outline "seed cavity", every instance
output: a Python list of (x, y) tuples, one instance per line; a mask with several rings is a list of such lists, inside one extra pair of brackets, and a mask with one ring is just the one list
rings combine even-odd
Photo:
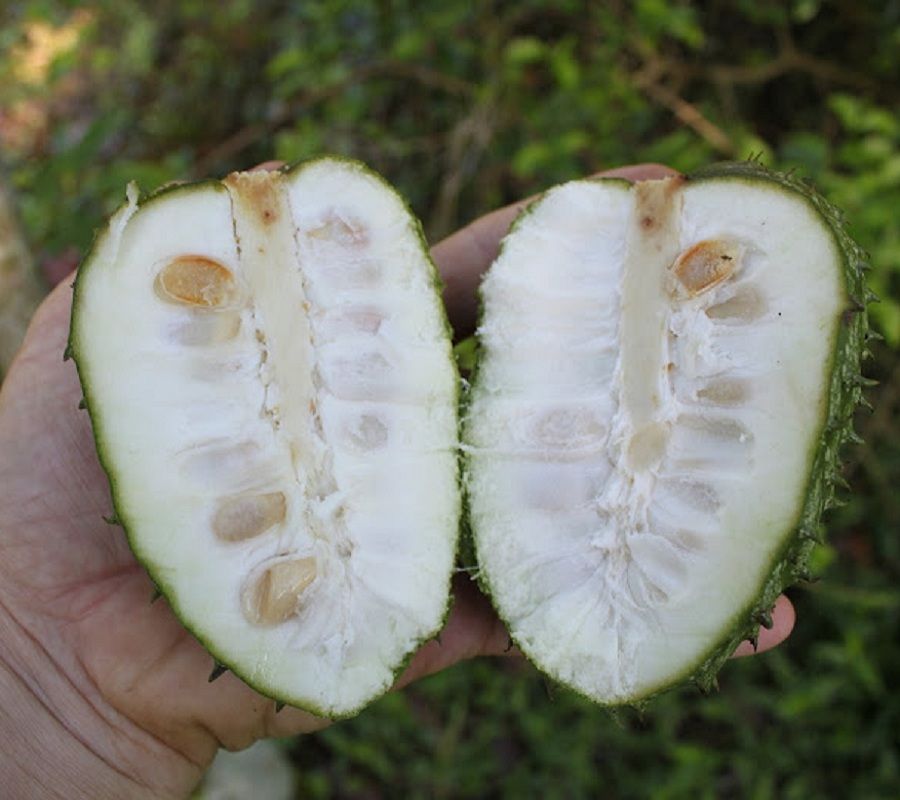
[(263, 460), (263, 450), (258, 443), (251, 441), (235, 442), (229, 439), (217, 439), (206, 441), (184, 450), (179, 454), (181, 461), (181, 473), (183, 477), (220, 490), (227, 487), (234, 491), (241, 485), (259, 481), (266, 469)]
[(686, 470), (716, 471), (720, 469), (737, 469), (749, 463), (752, 456), (753, 435), (744, 425), (734, 419), (718, 418), (684, 413), (678, 417), (674, 431), (669, 454), (673, 465)]
[(187, 346), (207, 347), (225, 343), (237, 337), (241, 327), (241, 317), (239, 312), (235, 310), (211, 314), (192, 314), (190, 318), (175, 323), (169, 329), (169, 338), (176, 344)]
[(538, 415), (529, 431), (534, 440), (540, 445), (556, 449), (579, 448), (602, 439), (606, 433), (606, 429), (590, 409), (580, 408), (553, 408)]
[(286, 512), (286, 498), (283, 492), (241, 495), (224, 500), (217, 509), (213, 518), (212, 526), (215, 536), (221, 540), (231, 542), (240, 542), (256, 537), (285, 520)]
[(664, 592), (656, 586), (636, 563), (630, 562), (625, 572), (627, 588), (632, 600), (637, 607), (643, 609), (649, 609), (662, 604), (668, 599)]
[(587, 466), (584, 462), (572, 463), (559, 461), (553, 462), (523, 462), (518, 465), (517, 478), (519, 500), (524, 506), (540, 511), (556, 513), (570, 511), (589, 507), (597, 497), (600, 487), (610, 471), (609, 464)]
[(383, 274), (383, 265), (374, 259), (363, 258), (348, 260), (342, 264), (334, 263), (333, 277), (353, 287), (371, 289), (376, 287), (382, 282)]
[(749, 398), (751, 390), (750, 382), (744, 379), (736, 378), (718, 378), (710, 381), (696, 392), (698, 400), (714, 405), (732, 407), (745, 404)]
[(677, 425), (687, 428), (692, 436), (707, 436), (713, 439), (728, 440), (734, 440), (742, 442), (748, 442), (752, 440), (752, 434), (738, 421), (726, 418), (716, 418), (690, 414), (683, 414), (678, 417)]
[(706, 309), (707, 316), (713, 319), (732, 320), (738, 320), (748, 322), (754, 321), (764, 315), (768, 309), (766, 299), (760, 290), (754, 286), (746, 286), (727, 299)]
[(383, 283), (384, 279), (385, 266), (383, 262), (351, 250), (341, 250), (337, 252), (318, 253), (314, 248), (306, 257), (306, 272), (314, 285), (327, 286), (343, 292), (349, 289), (375, 289)]
[(315, 333), (316, 341), (323, 344), (332, 342), (349, 335), (358, 334), (377, 335), (385, 319), (385, 313), (378, 308), (365, 306), (354, 306), (339, 310), (322, 313), (315, 321)]
[(255, 577), (244, 589), (242, 595), (242, 606), (243, 612), (249, 621), (255, 624), (269, 626), (284, 622), (297, 614), (301, 607), (302, 596), (314, 581), (317, 575), (316, 559), (312, 557), (278, 560)]
[(715, 240), (703, 240), (680, 254), (670, 268), (677, 284), (676, 289), (678, 294), (694, 297), (715, 287), (733, 275), (740, 267), (745, 247), (732, 240)]
[(172, 260), (158, 273), (155, 284), (157, 295), (166, 301), (202, 309), (219, 309), (233, 305), (237, 297), (237, 283), (231, 271), (221, 263), (213, 259), (199, 255), (183, 255)]
[(690, 553), (697, 553), (705, 549), (706, 545), (706, 539), (700, 534), (696, 532), (683, 529), (678, 529), (670, 539), (675, 546)]
[(347, 312), (345, 318), (351, 328), (355, 331), (373, 334), (377, 334), (385, 318), (384, 314), (377, 309), (360, 308), (351, 310)]
[(388, 432), (387, 427), (382, 419), (372, 414), (364, 414), (347, 424), (345, 429), (346, 439), (353, 448), (362, 452), (374, 451), (384, 447), (388, 439)]
[(367, 226), (359, 219), (351, 215), (332, 210), (325, 214), (321, 221), (307, 230), (307, 236), (315, 240), (331, 243), (347, 248), (362, 249), (369, 243), (369, 231)]
[(695, 512), (699, 512), (703, 515), (713, 515), (721, 508), (722, 502), (716, 490), (710, 485), (704, 482), (680, 478), (667, 478), (658, 482), (654, 497), (654, 509), (657, 513), (662, 512), (664, 517), (688, 523), (695, 518)]
[(641, 534), (628, 537), (628, 547), (632, 561), (629, 567), (629, 587), (633, 589), (635, 596), (643, 596), (652, 604), (662, 604), (675, 597), (684, 589), (688, 573), (687, 566), (683, 559), (683, 553), (663, 537), (651, 534)]
[(353, 356), (338, 355), (327, 363), (323, 363), (321, 375), (325, 388), (338, 398), (349, 400), (390, 399), (394, 389), (395, 371), (385, 355), (377, 351), (369, 351)]

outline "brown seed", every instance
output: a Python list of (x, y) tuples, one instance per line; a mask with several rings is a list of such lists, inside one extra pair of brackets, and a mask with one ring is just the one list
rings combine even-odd
[(284, 520), (286, 515), (286, 497), (281, 491), (272, 493), (241, 495), (224, 500), (215, 513), (211, 524), (216, 537), (224, 541), (235, 542), (243, 541), (258, 536)]
[(244, 614), (253, 623), (263, 625), (274, 625), (285, 621), (293, 616), (300, 610), (301, 596), (314, 581), (317, 574), (316, 561), (311, 557), (278, 561), (263, 571), (255, 581), (244, 589), (242, 600)]
[(236, 282), (231, 271), (218, 261), (199, 255), (184, 255), (171, 260), (161, 271), (156, 279), (157, 294), (167, 301), (208, 309), (220, 308), (232, 303), (236, 294)]
[(694, 245), (680, 255), (670, 268), (681, 288), (688, 296), (693, 297), (714, 287), (732, 275), (740, 265), (743, 249), (740, 245), (733, 241), (725, 240), (705, 240)]

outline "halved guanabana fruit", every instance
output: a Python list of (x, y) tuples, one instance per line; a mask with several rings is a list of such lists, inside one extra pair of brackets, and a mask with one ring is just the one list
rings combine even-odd
[(633, 703), (691, 677), (705, 687), (738, 642), (754, 635), (781, 589), (805, 573), (807, 558), (820, 529), (819, 516), (832, 499), (839, 444), (852, 435), (849, 422), (860, 393), (859, 363), (866, 332), (863, 254), (844, 233), (836, 212), (803, 183), (750, 164), (717, 167), (698, 175), (635, 183), (606, 179), (574, 181), (551, 190), (521, 214), (481, 286), (480, 356), (463, 423), (467, 498), (481, 580), (521, 650), (551, 677), (604, 704)]
[(460, 512), (457, 460), (458, 381), (435, 272), (418, 225), (397, 194), (372, 172), (353, 162), (324, 158), (286, 171), (236, 173), (221, 181), (178, 186), (139, 201), (133, 188), (80, 269), (75, 290), (70, 347), (78, 367), (101, 458), (110, 480), (117, 515), (136, 554), (182, 621), (221, 663), (266, 695), (329, 717), (351, 714), (389, 687), (398, 669), (421, 641), (436, 634), (446, 614)]

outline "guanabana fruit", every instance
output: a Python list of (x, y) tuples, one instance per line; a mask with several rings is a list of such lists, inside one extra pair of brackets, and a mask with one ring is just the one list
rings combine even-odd
[(480, 578), (518, 645), (550, 677), (603, 704), (634, 703), (690, 677), (705, 687), (739, 642), (754, 635), (781, 590), (805, 573), (807, 558), (820, 530), (820, 515), (832, 500), (839, 444), (853, 435), (849, 418), (860, 396), (859, 363), (866, 333), (863, 254), (844, 232), (837, 212), (800, 181), (748, 164), (716, 167), (692, 176), (629, 184), (620, 180), (580, 180), (553, 189), (522, 213), (481, 285), (480, 357), (464, 416), (465, 484)]
[(417, 223), (393, 189), (355, 162), (323, 158), (286, 171), (234, 173), (223, 181), (176, 186), (139, 201), (133, 187), (77, 274), (70, 341), (102, 460), (110, 480), (117, 515), (134, 551), (182, 621), (220, 662), (267, 696), (331, 717), (349, 715), (389, 688), (398, 669), (421, 641), (437, 633), (447, 610), (460, 511), (457, 453), (458, 382), (437, 280)]

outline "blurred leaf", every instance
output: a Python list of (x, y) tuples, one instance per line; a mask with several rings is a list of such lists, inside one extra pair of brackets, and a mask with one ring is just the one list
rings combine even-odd
[(519, 37), (511, 40), (505, 47), (505, 52), (507, 63), (514, 66), (521, 66), (539, 61), (543, 58), (545, 51), (544, 44), (538, 39), (534, 37)]
[[(684, 104), (728, 136), (740, 158), (755, 153), (774, 168), (794, 168), (846, 212), (849, 229), (871, 256), (871, 284), (883, 300), (869, 310), (885, 340), (865, 369), (882, 384), (868, 393), (876, 410), (857, 422), (869, 444), (846, 452), (851, 504), (829, 515), (830, 544), (816, 549), (813, 566), (823, 580), (792, 595), (800, 616), (790, 641), (772, 653), (726, 664), (719, 693), (705, 698), (690, 689), (662, 695), (639, 718), (624, 715), (622, 723), (563, 690), (551, 702), (533, 668), (512, 660), (474, 661), (380, 701), (357, 718), (298, 741), (292, 752), (305, 797), (617, 797), (890, 798), (900, 783), (900, 698), (889, 683), (900, 671), (900, 377), (900, 129), (897, 62), (900, 10), (896, 2), (823, 3), (818, 0), (731, 0), (710, 4), (671, 0), (606, 3), (542, 0), (487, 4), (329, 0), (313, 3), (240, 0), (159, 0), (151, 5), (134, 0), (27, 0), (0, 5), (0, 160), (15, 193), (30, 246), (38, 260), (71, 246), (88, 247), (92, 230), (120, 203), (126, 182), (135, 177), (147, 191), (171, 179), (217, 175), (273, 157), (294, 161), (333, 151), (362, 158), (399, 187), (434, 236), (555, 183), (628, 162), (661, 161), (687, 173), (720, 156)], [(15, 53), (34, 21), (64, 27), (80, 8), (93, 15), (73, 47), (51, 59), (46, 83), (23, 83)], [(785, 72), (768, 73), (787, 37), (803, 59)], [(472, 366), (473, 347), (465, 342), (456, 349), (461, 365)], [(667, 91), (646, 92), (647, 80)]]
[(787, 137), (780, 150), (780, 160), (786, 167), (797, 167), (803, 174), (813, 177), (819, 176), (827, 166), (829, 151), (828, 144), (823, 137), (817, 134), (808, 132), (798, 132)]

